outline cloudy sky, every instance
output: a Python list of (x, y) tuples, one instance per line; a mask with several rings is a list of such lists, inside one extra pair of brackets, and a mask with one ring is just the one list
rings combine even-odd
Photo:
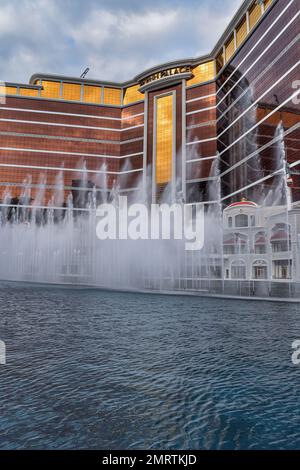
[(86, 67), (90, 67), (89, 78), (121, 81), (130, 79), (140, 72), (147, 68), (165, 61), (196, 56), (210, 52), (212, 48), (243, 0), (50, 0), (0, 0), (0, 80), (12, 82), (28, 83), (30, 76), (36, 72), (50, 73), (75, 76), (79, 76)]

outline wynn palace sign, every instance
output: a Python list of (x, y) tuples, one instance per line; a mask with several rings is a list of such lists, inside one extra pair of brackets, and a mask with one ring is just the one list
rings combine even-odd
[(140, 82), (141, 91), (154, 87), (162, 82), (168, 81), (168, 83), (182, 79), (191, 78), (192, 74), (192, 68), (188, 64), (183, 66), (175, 67), (161, 70), (152, 74), (141, 79)]

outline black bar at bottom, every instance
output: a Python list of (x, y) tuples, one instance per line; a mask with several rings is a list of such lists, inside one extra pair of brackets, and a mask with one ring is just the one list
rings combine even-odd
[(134, 450), (130, 451), (108, 450), (88, 450), (74, 451), (70, 450), (62, 451), (19, 451), (0, 451), (0, 465), (7, 463), (18, 463), (22, 465), (27, 464), (31, 465), (38, 464), (74, 463), (78, 466), (89, 464), (96, 468), (100, 467), (105, 468), (112, 465), (135, 469), (145, 465), (160, 466), (166, 465), (171, 466), (177, 465), (183, 468), (210, 468), (215, 464), (219, 464), (223, 466), (227, 463), (230, 464), (250, 464), (259, 463), (266, 466), (273, 462), (285, 464), (300, 460), (300, 451), (182, 451), (184, 450), (176, 451), (146, 451)]

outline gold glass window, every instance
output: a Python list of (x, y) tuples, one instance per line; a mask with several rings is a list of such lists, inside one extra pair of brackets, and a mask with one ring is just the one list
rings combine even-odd
[(214, 61), (211, 61), (206, 63), (198, 65), (197, 67), (193, 68), (193, 73), (194, 77), (187, 81), (187, 85), (189, 86), (200, 83), (203, 83), (214, 79), (215, 75), (215, 65)]
[(249, 16), (250, 28), (251, 30), (256, 25), (260, 18), (262, 14), (261, 4), (254, 4), (250, 10), (249, 12)]
[(246, 16), (237, 28), (236, 32), (237, 42), (237, 47), (238, 47), (242, 44), (245, 39), (247, 35), (247, 23)]
[(17, 89), (16, 87), (6, 86), (0, 86), (0, 94), (3, 95), (16, 95), (17, 93)]
[(232, 35), (230, 39), (225, 46), (225, 52), (226, 62), (228, 62), (233, 55), (235, 51), (234, 35)]
[(144, 95), (140, 92), (139, 91), (139, 85), (135, 85), (130, 87), (125, 90), (124, 95), (123, 104), (126, 105), (130, 104), (131, 103), (139, 101), (144, 99)]
[(34, 97), (38, 97), (38, 90), (26, 88), (20, 88), (20, 95), (23, 96)]
[(170, 182), (172, 178), (172, 169), (173, 147), (173, 95), (169, 95), (157, 99), (156, 104), (156, 183), (161, 184)]
[(81, 97), (81, 85), (79, 84), (77, 84), (63, 83), (62, 99), (66, 100), (75, 101), (80, 101)]
[(217, 73), (223, 68), (224, 64), (224, 55), (222, 50), (218, 55), (216, 59), (216, 65)]
[(45, 98), (54, 99), (59, 99), (60, 97), (60, 82), (44, 81), (42, 81), (42, 84), (43, 88), (41, 91), (41, 97)]
[(102, 88), (100, 87), (94, 86), (84, 85), (84, 91), (83, 98), (84, 102), (93, 103), (98, 103), (98, 105), (101, 101), (101, 96)]
[(121, 105), (121, 94), (122, 90), (121, 89), (113, 88), (104, 88), (103, 103), (109, 105)]
[(265, 0), (264, 2), (264, 6), (265, 10), (271, 5), (272, 1), (273, 0)]

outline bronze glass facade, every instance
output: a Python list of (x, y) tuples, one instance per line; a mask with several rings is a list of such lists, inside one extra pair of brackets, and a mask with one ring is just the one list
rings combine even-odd
[(0, 199), (2, 204), (14, 201), (47, 205), (59, 184), (64, 188), (64, 201), (72, 192), (75, 206), (84, 204), (87, 196), (94, 188), (99, 202), (105, 192), (117, 185), (121, 191), (132, 194), (143, 184), (154, 200), (170, 185), (181, 191), (186, 202), (213, 202), (216, 196), (211, 189), (211, 183), (217, 178), (221, 178), (221, 200), (225, 206), (244, 197), (260, 203), (271, 186), (276, 185), (281, 166), (280, 151), (284, 149), (291, 179), (293, 202), (300, 200), (300, 118), (298, 89), (294, 85), (300, 78), (300, 0), (267, 0), (259, 2), (249, 0), (244, 2), (211, 54), (198, 59), (169, 63), (146, 71), (128, 83), (110, 83), (50, 75), (33, 75), (29, 85), (10, 83), (0, 87), (2, 102), (0, 106)]

